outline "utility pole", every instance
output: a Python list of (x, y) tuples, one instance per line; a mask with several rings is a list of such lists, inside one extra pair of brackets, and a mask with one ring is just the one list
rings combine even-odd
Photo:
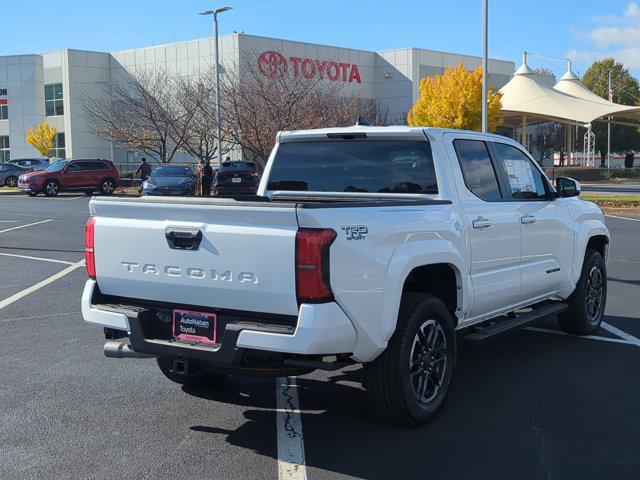
[(485, 133), (488, 131), (487, 120), (487, 84), (488, 56), (488, 0), (483, 0), (482, 16), (483, 28), (483, 42), (482, 65), (482, 132)]

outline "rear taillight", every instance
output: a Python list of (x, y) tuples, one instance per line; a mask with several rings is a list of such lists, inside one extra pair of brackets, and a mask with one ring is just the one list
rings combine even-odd
[(96, 275), (95, 258), (95, 246), (94, 237), (95, 221), (95, 217), (90, 217), (86, 224), (85, 231), (85, 264), (87, 273), (89, 277), (95, 279)]
[(329, 255), (330, 247), (336, 237), (336, 232), (331, 229), (298, 229), (296, 237), (296, 290), (298, 303), (316, 303), (329, 301), (333, 299), (329, 278)]

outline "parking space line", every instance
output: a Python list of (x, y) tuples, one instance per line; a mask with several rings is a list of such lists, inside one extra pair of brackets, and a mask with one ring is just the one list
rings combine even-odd
[(4, 319), (0, 319), (0, 323), (7, 323), (19, 321), (30, 320), (39, 320), (47, 318), (66, 317), (80, 315), (82, 311), (76, 311), (78, 312), (60, 313), (49, 314), (39, 315), (33, 315), (29, 316), (8, 318)]
[(74, 262), (72, 262), (61, 260), (30, 256), (13, 254), (5, 253), (0, 253), (0, 256), (14, 257), (17, 258), (33, 260), (55, 263), (70, 265), (74, 265)]
[(277, 411), (277, 438), (278, 460), (278, 478), (292, 480), (307, 480), (306, 470), (304, 444), (296, 381), (295, 377), (278, 377), (276, 381)]
[(4, 233), (15, 230), (44, 223), (50, 222), (54, 219), (48, 219), (41, 221), (32, 223), (9, 228), (2, 230), (0, 230), (0, 233)]
[(11, 296), (1, 301), (0, 302), (0, 310), (10, 305), (36, 291), (63, 277), (81, 267), (84, 266), (84, 259), (71, 265), (59, 272), (38, 283)]
[(640, 218), (632, 218), (620, 216), (607, 214), (604, 216), (609, 217), (621, 219), (633, 221), (640, 222)]
[[(525, 330), (536, 332), (552, 334), (560, 335), (583, 339), (587, 339), (621, 344), (633, 345), (635, 343), (626, 339), (620, 338), (612, 338), (600, 336), (592, 335), (585, 336), (573, 335), (562, 331), (550, 329), (535, 327), (526, 327)], [(602, 324), (603, 328), (606, 324), (603, 322)]]
[(629, 343), (640, 347), (640, 339), (636, 338), (636, 337), (625, 332), (612, 325), (602, 321), (601, 326), (602, 328), (624, 339)]

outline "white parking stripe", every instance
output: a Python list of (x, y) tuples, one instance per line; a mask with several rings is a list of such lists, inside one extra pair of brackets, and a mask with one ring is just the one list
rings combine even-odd
[(0, 256), (14, 257), (19, 258), (33, 260), (43, 261), (47, 262), (64, 264), (69, 265), (74, 265), (74, 262), (72, 262), (61, 260), (30, 256), (13, 254), (5, 253), (0, 253)]
[(609, 217), (621, 219), (633, 221), (640, 222), (640, 218), (632, 218), (620, 216), (607, 214), (604, 216)]
[(69, 266), (63, 270), (36, 284), (9, 297), (4, 300), (0, 301), (0, 310), (10, 305), (36, 291), (61, 278), (81, 267), (84, 265), (84, 259)]
[(278, 478), (292, 480), (306, 480), (305, 452), (296, 381), (294, 377), (278, 377), (276, 386), (277, 404), (277, 437), (278, 459)]
[[(619, 338), (612, 338), (593, 335), (583, 336), (572, 335), (568, 333), (562, 331), (550, 329), (541, 328), (537, 327), (526, 327), (525, 330), (537, 332), (545, 333), (568, 336), (577, 338), (581, 338), (606, 342), (632, 345), (634, 343), (625, 339)], [(602, 323), (603, 329), (605, 324), (606, 323)]]
[(45, 223), (50, 222), (53, 220), (51, 219), (41, 221), (32, 223), (9, 228), (8, 229), (0, 230), (0, 233), (4, 233), (15, 230), (27, 227)]
[(602, 328), (624, 339), (629, 343), (640, 347), (640, 339), (621, 330), (616, 327), (605, 322), (602, 322), (601, 325)]

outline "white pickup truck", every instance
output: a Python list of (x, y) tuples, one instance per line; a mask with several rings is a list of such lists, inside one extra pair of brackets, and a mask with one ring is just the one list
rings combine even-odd
[(350, 363), (364, 364), (364, 381), (376, 413), (389, 422), (416, 426), (430, 421), (442, 406), (454, 373), (457, 340), (479, 341), (553, 315), (566, 332), (582, 335), (593, 333), (602, 321), (606, 298), (606, 265), (610, 237), (598, 206), (579, 199), (580, 185), (572, 179), (559, 178), (553, 186), (538, 165), (518, 143), (502, 136), (433, 128), (356, 126), (352, 127), (279, 133), (256, 196), (241, 199), (153, 197), (130, 198), (98, 197), (91, 200), (86, 235), (86, 261), (89, 277), (81, 300), (84, 320), (102, 326), (108, 341), (103, 348), (107, 357), (156, 357), (161, 371), (171, 380), (184, 384), (215, 384), (228, 375), (300, 375), (316, 369), (336, 369)]

